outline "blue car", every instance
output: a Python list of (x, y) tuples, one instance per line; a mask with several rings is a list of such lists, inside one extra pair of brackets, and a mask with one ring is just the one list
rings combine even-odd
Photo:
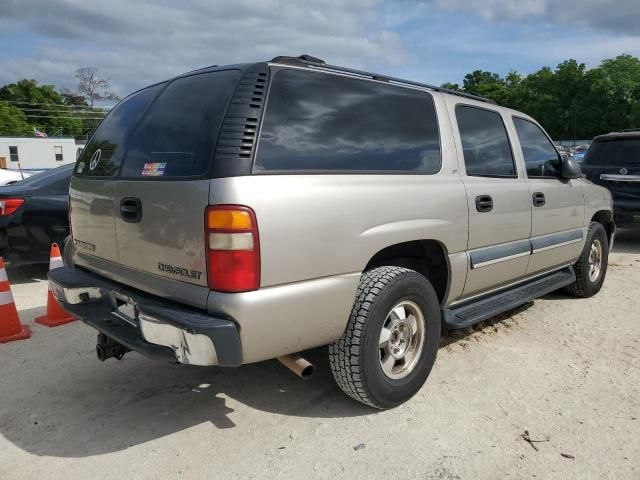
[(586, 154), (588, 147), (584, 146), (580, 146), (575, 149), (573, 156), (578, 162), (582, 163)]

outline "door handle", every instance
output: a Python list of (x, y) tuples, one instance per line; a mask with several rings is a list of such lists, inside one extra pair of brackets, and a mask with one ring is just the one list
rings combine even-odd
[(540, 207), (544, 206), (546, 202), (545, 195), (541, 192), (534, 192), (532, 196), (533, 203), (534, 207)]
[(493, 210), (493, 201), (491, 195), (480, 195), (476, 197), (475, 202), (477, 211), (483, 213), (489, 212)]
[(120, 214), (122, 219), (127, 222), (132, 223), (137, 223), (141, 221), (142, 215), (142, 206), (141, 202), (139, 198), (130, 197), (126, 197), (121, 200), (120, 205)]

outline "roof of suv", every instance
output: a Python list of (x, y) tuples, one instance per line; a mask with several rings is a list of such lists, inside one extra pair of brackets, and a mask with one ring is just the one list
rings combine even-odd
[(342, 67), (328, 64), (321, 59), (308, 55), (301, 55), (297, 57), (285, 56), (278, 56), (273, 58), (270, 63), (290, 65), (300, 67), (304, 67), (321, 71), (343, 73), (399, 85), (404, 85), (421, 87), (435, 91), (463, 97), (486, 103), (497, 104), (494, 100), (479, 96), (424, 83), (393, 77), (365, 71)]
[(420, 87), (439, 92), (466, 98), (490, 104), (497, 105), (494, 100), (479, 96), (432, 85), (385, 75), (327, 64), (324, 60), (308, 55), (301, 55), (297, 57), (289, 56), (277, 56), (266, 62), (262, 62), (228, 65), (213, 65), (193, 70), (177, 76), (177, 78), (197, 73), (204, 73), (209, 71), (222, 70), (233, 68), (244, 71), (250, 69), (260, 63), (264, 63), (280, 65), (288, 65), (312, 70), (345, 74), (347, 75), (395, 84), (401, 86), (409, 86)]
[(594, 137), (593, 141), (609, 141), (619, 139), (625, 139), (640, 138), (640, 129), (627, 129), (617, 132), (612, 132)]

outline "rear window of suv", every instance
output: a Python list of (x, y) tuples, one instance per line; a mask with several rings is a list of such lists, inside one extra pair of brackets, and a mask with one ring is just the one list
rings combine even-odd
[(589, 165), (624, 166), (640, 166), (640, 138), (616, 138), (609, 140), (595, 141), (589, 148), (584, 159), (584, 163)]
[(158, 84), (135, 93), (129, 96), (113, 108), (100, 124), (90, 141), (83, 150), (76, 165), (75, 174), (87, 177), (107, 177), (116, 175), (125, 153), (125, 142), (127, 134), (135, 127), (144, 112), (166, 84)]
[(440, 146), (437, 120), (432, 96), (426, 92), (363, 80), (328, 74), (291, 70), (281, 70), (273, 78), (257, 151), (254, 173), (316, 172), (320, 173), (379, 172), (396, 172), (435, 173), (440, 170)]
[(179, 78), (168, 84), (157, 85), (141, 91), (124, 100), (104, 120), (83, 152), (76, 169), (76, 174), (92, 176), (114, 176), (120, 167), (120, 178), (152, 179), (198, 177), (207, 174), (210, 169), (214, 146), (228, 103), (241, 74), (237, 69), (196, 74)]

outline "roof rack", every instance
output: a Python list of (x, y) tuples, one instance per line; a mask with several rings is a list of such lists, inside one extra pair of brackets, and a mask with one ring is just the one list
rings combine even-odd
[(379, 74), (343, 67), (331, 65), (319, 58), (305, 54), (297, 57), (287, 56), (278, 56), (273, 58), (270, 62), (298, 66), (305, 66), (314, 69), (325, 71), (331, 71), (339, 73), (346, 73), (380, 81), (388, 82), (393, 84), (415, 86), (427, 88), (431, 90), (471, 99), (491, 104), (498, 105), (495, 100), (475, 95), (457, 91), (441, 87)]
[(626, 129), (620, 130), (621, 133), (638, 132), (640, 132), (640, 128), (629, 128), (631, 129)]

